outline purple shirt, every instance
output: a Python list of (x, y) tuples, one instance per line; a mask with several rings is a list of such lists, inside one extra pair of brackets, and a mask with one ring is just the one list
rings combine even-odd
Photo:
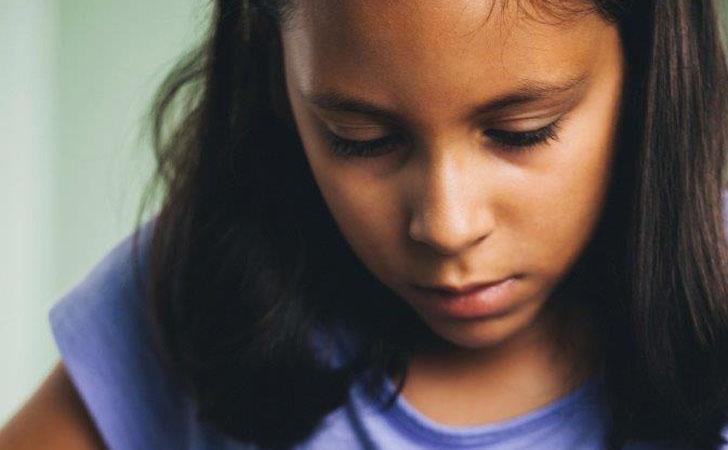
[[(90, 273), (87, 277), (51, 308), (49, 315), (53, 335), (69, 374), (103, 439), (111, 450), (166, 449), (185, 450), (219, 449), (224, 450), (257, 448), (231, 440), (196, 419), (192, 402), (173, 387), (150, 346), (150, 332), (143, 318), (144, 307), (136, 286), (131, 261), (131, 239), (127, 238), (113, 249)], [(482, 449), (503, 450), (526, 449), (603, 449), (606, 405), (601, 377), (592, 378), (569, 394), (547, 405), (517, 417), (481, 426), (456, 427), (439, 424), (421, 414), (400, 395), (391, 410), (375, 409), (375, 402), (364, 393), (360, 383), (352, 384), (347, 403), (329, 414), (308, 440), (296, 446), (297, 450), (312, 449)], [(635, 443), (627, 449), (655, 449), (659, 447)], [(151, 226), (142, 229), (142, 241), (147, 240)], [(391, 392), (394, 387), (387, 379), (384, 392)]]

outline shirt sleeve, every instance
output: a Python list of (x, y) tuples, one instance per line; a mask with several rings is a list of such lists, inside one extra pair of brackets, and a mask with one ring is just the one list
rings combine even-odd
[[(185, 448), (187, 416), (185, 403), (172, 386), (152, 348), (150, 329), (145, 320), (144, 306), (132, 263), (132, 237), (130, 236), (119, 244), (74, 288), (50, 308), (49, 317), (52, 333), (70, 377), (107, 446), (113, 450)], [(140, 242), (146, 242), (152, 227), (150, 222), (140, 229)]]

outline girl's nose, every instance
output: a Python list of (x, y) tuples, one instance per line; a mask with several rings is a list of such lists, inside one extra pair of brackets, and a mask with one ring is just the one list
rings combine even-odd
[(487, 184), (476, 174), (473, 166), (467, 161), (458, 161), (456, 157), (446, 160), (442, 159), (435, 164), (430, 164), (417, 175), (418, 182), (413, 186), (411, 213), (409, 225), (409, 236), (414, 240), (427, 245), (442, 255), (455, 255), (481, 242), (492, 232), (495, 222), (488, 200)]

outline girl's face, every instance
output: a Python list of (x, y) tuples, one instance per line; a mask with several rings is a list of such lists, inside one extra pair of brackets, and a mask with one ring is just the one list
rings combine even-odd
[[(584, 249), (601, 214), (608, 185), (623, 77), (623, 55), (617, 28), (593, 12), (550, 11), (521, 1), (500, 2), (465, 0), (427, 1), (299, 0), (292, 20), (282, 32), (285, 79), (295, 121), (316, 181), (334, 218), (354, 252), (374, 275), (412, 306), (433, 332), (454, 344), (471, 349), (493, 346), (540, 327), (544, 303)], [(445, 285), (453, 288), (505, 279), (497, 305), (448, 303), (420, 286)]]

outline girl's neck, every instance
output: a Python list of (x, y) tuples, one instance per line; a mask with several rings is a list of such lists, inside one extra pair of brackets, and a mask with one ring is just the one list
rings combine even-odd
[[(520, 415), (561, 398), (579, 386), (598, 370), (598, 351), (594, 334), (584, 321), (561, 339), (555, 339), (547, 326), (514, 337), (499, 347), (473, 350), (460, 348), (445, 344), (434, 350), (417, 352), (411, 358), (408, 365), (405, 385), (401, 394), (409, 403), (424, 415), (439, 423), (457, 426), (481, 424), (503, 420)], [(395, 385), (401, 378), (401, 374), (390, 374)]]

